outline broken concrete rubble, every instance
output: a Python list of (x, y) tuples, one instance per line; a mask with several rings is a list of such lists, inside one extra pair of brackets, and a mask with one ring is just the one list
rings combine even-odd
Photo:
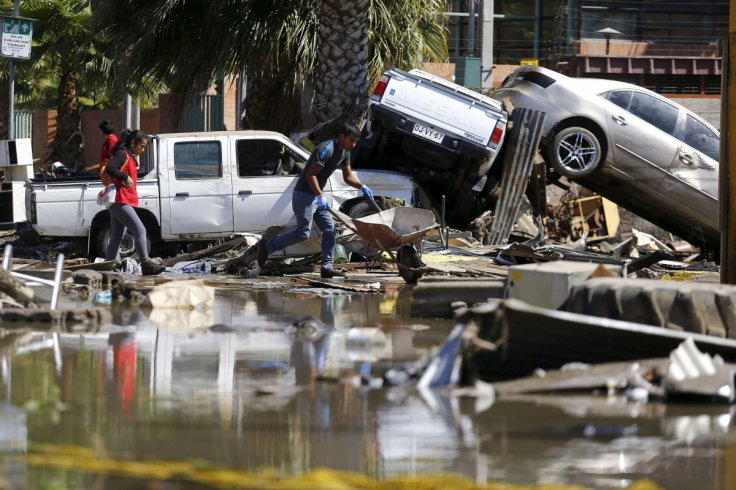
[(670, 353), (667, 371), (664, 377), (664, 385), (666, 394), (671, 398), (708, 398), (729, 403), (736, 401), (736, 391), (734, 387), (734, 377), (736, 373), (736, 367), (732, 365), (726, 365), (720, 356), (710, 356), (699, 351), (692, 338), (689, 337)]
[(622, 267), (611, 265), (606, 266), (590, 262), (577, 262), (560, 260), (555, 262), (537, 263), (510, 266), (507, 283), (508, 289), (508, 297), (522, 300), (530, 304), (547, 308), (557, 309), (566, 302), (573, 287), (584, 283), (592, 277), (603, 275), (608, 276), (616, 276), (622, 273)]

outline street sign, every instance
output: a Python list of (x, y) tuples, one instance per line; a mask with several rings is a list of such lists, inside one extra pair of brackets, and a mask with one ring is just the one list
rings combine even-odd
[(30, 59), (31, 54), (32, 36), (32, 20), (14, 17), (3, 17), (3, 21), (2, 38), (0, 42), (0, 56), (17, 59)]
[(537, 59), (521, 59), (520, 61), (520, 65), (523, 66), (527, 65), (536, 66), (539, 64)]

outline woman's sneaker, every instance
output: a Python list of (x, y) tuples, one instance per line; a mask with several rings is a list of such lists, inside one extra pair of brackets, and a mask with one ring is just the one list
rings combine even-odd
[(141, 261), (141, 271), (142, 275), (157, 275), (165, 270), (165, 266), (164, 266), (153, 261), (153, 260), (149, 258)]

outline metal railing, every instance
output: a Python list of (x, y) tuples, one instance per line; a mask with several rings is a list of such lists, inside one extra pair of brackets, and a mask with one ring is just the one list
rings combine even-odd
[(15, 111), (13, 115), (14, 132), (13, 139), (28, 138), (32, 139), (33, 131), (33, 111)]
[(221, 95), (205, 95), (190, 103), (183, 113), (180, 123), (180, 130), (185, 132), (202, 131), (219, 131), (225, 129), (224, 120), (224, 97)]

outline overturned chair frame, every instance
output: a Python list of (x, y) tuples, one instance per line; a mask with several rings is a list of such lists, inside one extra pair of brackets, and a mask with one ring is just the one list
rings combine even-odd
[(61, 281), (64, 258), (64, 254), (58, 254), (57, 256), (53, 279), (46, 279), (33, 276), (19, 272), (10, 269), (12, 261), (12, 245), (6, 245), (4, 249), (2, 265), (3, 269), (11, 271), (12, 276), (24, 281), (26, 285), (31, 287), (48, 286), (52, 288), (50, 303), (50, 309), (56, 309)]

